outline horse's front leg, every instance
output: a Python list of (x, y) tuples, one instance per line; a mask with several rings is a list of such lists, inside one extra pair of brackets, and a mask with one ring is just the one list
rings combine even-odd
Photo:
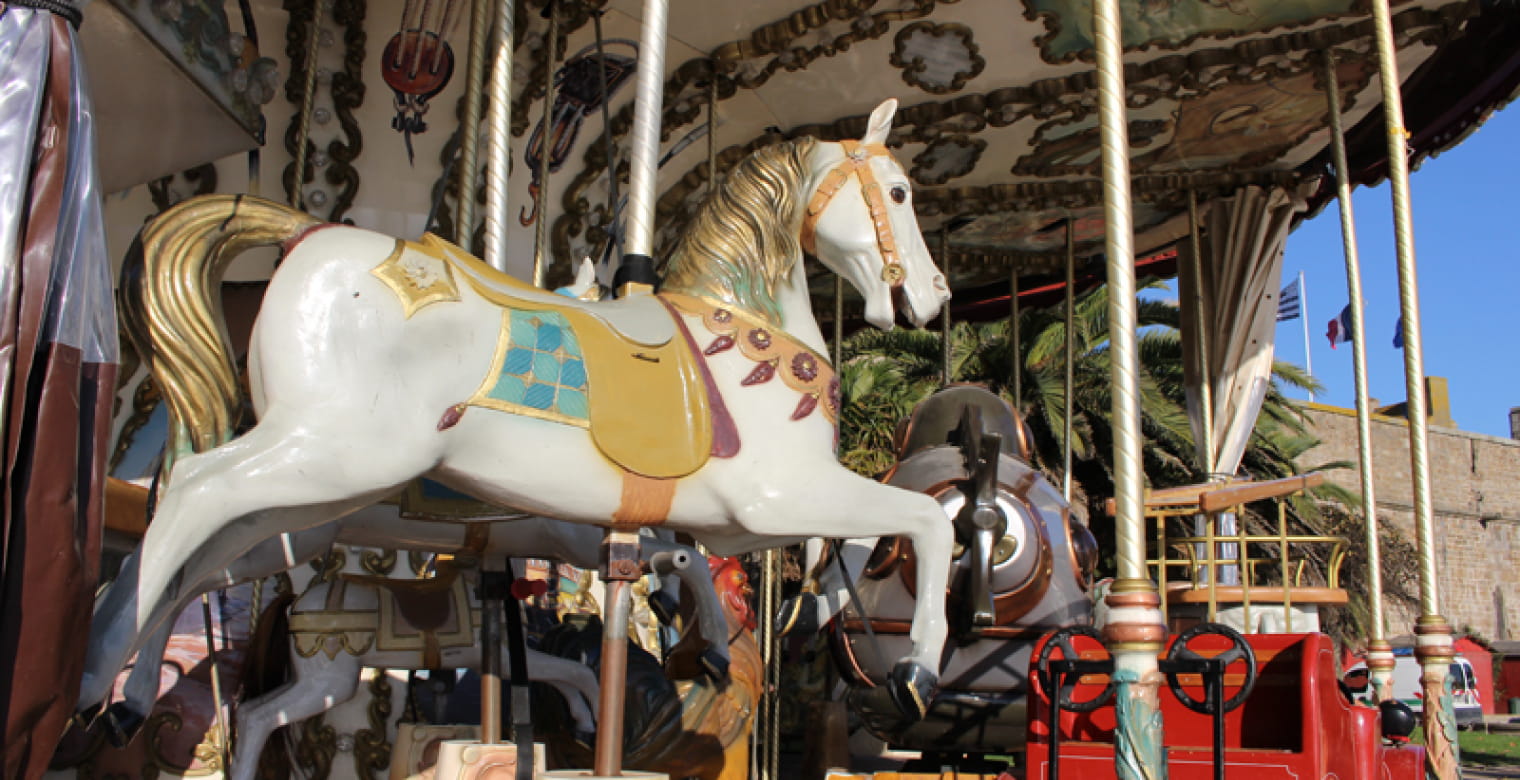
[(804, 578), (801, 592), (783, 603), (775, 619), (775, 629), (782, 636), (796, 633), (805, 636), (814, 634), (851, 604), (850, 589), (864, 571), (879, 541), (875, 536), (858, 539), (833, 540), (815, 537), (806, 541), (804, 548)]
[(832, 537), (906, 536), (912, 541), (918, 561), (914, 616), (910, 633), (912, 652), (894, 665), (888, 687), (899, 709), (908, 717), (923, 718), (936, 688), (941, 658), (948, 631), (945, 608), (954, 530), (936, 501), (929, 496), (883, 485), (835, 465), (804, 473), (789, 490), (770, 490), (762, 496), (741, 496), (735, 504), (741, 507), (740, 524), (757, 536), (809, 537), (821, 534)]

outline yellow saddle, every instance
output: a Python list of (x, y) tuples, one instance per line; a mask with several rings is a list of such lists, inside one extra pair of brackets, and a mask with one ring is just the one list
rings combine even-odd
[(678, 333), (677, 316), (654, 297), (618, 303), (616, 316), (602, 316), (595, 311), (602, 306), (546, 293), (501, 273), (438, 237), (426, 234), (421, 242), (405, 242), (372, 272), (396, 291), (409, 317), (431, 303), (460, 300), (454, 278), (460, 275), (476, 294), (502, 308), (502, 324), (492, 365), (478, 390), (464, 403), (587, 428), (603, 456), (627, 471), (657, 480), (681, 477), (698, 470), (710, 457), (713, 435), (711, 406), (702, 360)]

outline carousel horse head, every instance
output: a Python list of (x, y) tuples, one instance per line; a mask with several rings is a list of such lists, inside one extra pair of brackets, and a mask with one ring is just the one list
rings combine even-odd
[(891, 330), (899, 301), (907, 318), (919, 327), (931, 320), (950, 296), (944, 276), (935, 265), (919, 229), (912, 204), (910, 179), (884, 145), (898, 103), (889, 99), (872, 111), (865, 136), (858, 141), (822, 142), (805, 137), (765, 147), (739, 163), (696, 217), (667, 264), (663, 289), (698, 293), (735, 303), (783, 326), (778, 296), (788, 282), (806, 284), (799, 268), (803, 250), (851, 283), (865, 298), (865, 319), (879, 328)]

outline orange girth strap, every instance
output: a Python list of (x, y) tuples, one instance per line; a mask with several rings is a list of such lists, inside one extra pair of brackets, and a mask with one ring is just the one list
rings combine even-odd
[(815, 237), (817, 221), (835, 196), (852, 176), (857, 177), (875, 229), (878, 245), (883, 262), (882, 279), (895, 288), (903, 285), (905, 273), (897, 257), (897, 249), (883, 198), (869, 164), (870, 157), (891, 155), (883, 144), (861, 144), (857, 141), (847, 140), (840, 142), (846, 156), (844, 160), (826, 174), (807, 206), (800, 237), (802, 247), (808, 252), (816, 255)]

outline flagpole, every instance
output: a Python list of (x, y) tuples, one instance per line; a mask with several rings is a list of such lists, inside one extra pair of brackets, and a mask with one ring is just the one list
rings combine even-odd
[[(1300, 313), (1305, 349), (1306, 371), (1313, 378), (1311, 345), (1308, 324), (1308, 310), (1306, 288), (1303, 271), (1298, 271), (1298, 278)], [(1308, 392), (1310, 402), (1314, 402), (1314, 393), (1311, 388)]]

